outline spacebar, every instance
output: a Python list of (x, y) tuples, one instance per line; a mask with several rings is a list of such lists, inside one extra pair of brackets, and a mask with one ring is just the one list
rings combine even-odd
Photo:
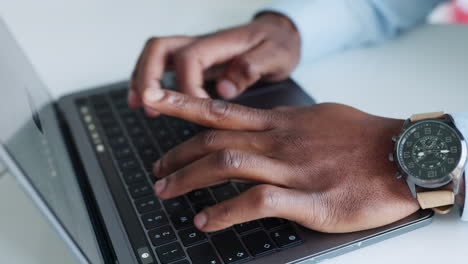
[(141, 264), (157, 264), (157, 262), (146, 238), (146, 236), (141, 226), (124, 186), (123, 185), (118, 173), (107, 153), (96, 153), (104, 173), (107, 183), (109, 187), (115, 203), (131, 244), (137, 258)]

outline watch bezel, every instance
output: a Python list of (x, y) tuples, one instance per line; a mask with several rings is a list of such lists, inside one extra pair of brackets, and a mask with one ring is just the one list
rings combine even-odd
[[(397, 164), (399, 170), (407, 180), (413, 183), (418, 186), (426, 188), (437, 188), (448, 184), (452, 181), (458, 181), (459, 176), (463, 174), (466, 165), (467, 155), (467, 148), (465, 140), (462, 134), (456, 128), (453, 123), (438, 119), (427, 119), (411, 123), (400, 133), (399, 139), (395, 145), (394, 154), (396, 158)], [(441, 123), (449, 127), (454, 130), (459, 139), (461, 143), (461, 154), (460, 159), (455, 168), (449, 173), (445, 176), (438, 179), (431, 180), (427, 180), (421, 179), (413, 175), (406, 170), (401, 164), (402, 162), (398, 154), (398, 151), (402, 143), (402, 140), (405, 136), (413, 127), (422, 123), (423, 122), (432, 122)]]

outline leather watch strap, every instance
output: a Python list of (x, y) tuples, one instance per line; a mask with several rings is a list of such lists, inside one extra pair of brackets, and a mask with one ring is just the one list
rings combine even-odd
[(444, 118), (445, 114), (444, 112), (431, 112), (433, 113), (429, 113), (415, 114), (410, 117), (410, 121), (412, 122), (416, 122), (421, 120), (430, 119), (440, 119)]
[(455, 201), (455, 197), (453, 191), (447, 190), (438, 190), (434, 191), (418, 192), (417, 195), (417, 199), (422, 209), (426, 209), (430, 208), (439, 213), (444, 214), (448, 213), (451, 209)]
[[(422, 209), (432, 209), (436, 212), (441, 214), (445, 214), (449, 212), (452, 208), (455, 201), (455, 196), (453, 191), (447, 190), (435, 190), (433, 191), (429, 191), (417, 192), (417, 199)], [(415, 122), (428, 119), (445, 119), (445, 112), (433, 112), (431, 113), (414, 114), (410, 118), (410, 122)]]

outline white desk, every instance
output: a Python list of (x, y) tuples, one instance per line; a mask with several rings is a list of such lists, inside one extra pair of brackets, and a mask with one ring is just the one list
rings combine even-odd
[[(0, 13), (8, 23), (45, 82), (56, 97), (72, 91), (127, 78), (145, 39), (152, 35), (185, 34), (196, 34), (247, 21), (253, 12), (269, 0), (239, 0), (235, 1), (207, 0), (190, 1), (176, 0), (167, 1), (157, 0), (126, 1), (96, 0), (67, 1), (53, 0), (32, 1), (22, 0), (0, 0)], [(376, 114), (403, 118), (412, 113), (442, 109), (448, 111), (468, 111), (468, 107), (465, 102), (468, 98), (468, 54), (466, 46), (468, 42), (468, 28), (441, 27), (428, 26), (382, 47), (344, 53), (316, 64), (302, 65), (293, 76), (319, 101), (332, 101), (345, 103)], [(466, 260), (466, 251), (468, 247), (468, 225), (458, 221), (454, 214), (447, 216), (437, 216), (432, 225), (412, 232), (327, 261), (327, 263), (459, 263)], [(36, 210), (28, 202), (8, 177), (0, 177), (0, 201), (17, 200), (23, 209), (19, 210), (0, 202), (0, 263), (70, 263), (70, 255), (57, 237), (44, 222)], [(26, 224), (22, 219), (35, 219)]]

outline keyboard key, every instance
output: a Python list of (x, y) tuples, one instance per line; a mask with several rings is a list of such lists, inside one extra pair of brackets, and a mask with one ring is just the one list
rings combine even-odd
[(128, 143), (125, 137), (123, 135), (121, 136), (111, 137), (108, 139), (110, 144), (112, 148), (118, 148), (123, 146), (127, 146), (128, 144)]
[(148, 234), (154, 246), (160, 246), (162, 245), (173, 241), (176, 240), (176, 236), (172, 228), (168, 225), (155, 229), (151, 230)]
[(251, 254), (256, 257), (257, 256), (263, 255), (274, 252), (275, 248), (276, 248), (272, 241), (267, 234), (263, 231), (258, 231), (253, 233), (252, 233), (243, 237), (242, 239), (245, 245)]
[(221, 202), (237, 196), (238, 193), (237, 192), (231, 184), (226, 184), (216, 187), (212, 187), (212, 190), (215, 197), (218, 202)]
[(185, 257), (185, 254), (181, 247), (181, 245), (177, 242), (173, 242), (173, 243), (162, 246), (156, 248), (156, 252), (162, 264), (167, 264), (181, 259)]
[(212, 199), (211, 200), (207, 200), (202, 202), (200, 202), (193, 204), (194, 209), (196, 213), (197, 213), (208, 207), (212, 206), (217, 203)]
[(135, 169), (133, 170), (126, 170), (122, 171), (122, 174), (124, 179), (128, 186), (129, 185), (144, 181), (146, 177), (146, 174), (140, 169)]
[(120, 168), (121, 171), (131, 170), (135, 170), (135, 169), (139, 168), (139, 164), (137, 160), (133, 158), (129, 159), (127, 159), (119, 161), (118, 164)]
[(188, 199), (193, 203), (200, 203), (204, 201), (211, 200), (212, 200), (212, 197), (208, 190), (209, 189), (199, 189), (191, 192), (187, 194)]
[(189, 205), (183, 196), (179, 196), (179, 197), (174, 198), (163, 201), (164, 206), (169, 214), (172, 215), (179, 214), (177, 213), (183, 214), (187, 212), (191, 212), (190, 206)]
[(141, 149), (150, 146), (152, 146), (152, 143), (149, 137), (145, 136), (138, 136), (140, 137), (136, 137), (132, 138), (132, 142), (133, 144), (137, 149)]
[(180, 212), (175, 215), (173, 215), (169, 218), (171, 218), (171, 221), (176, 229), (179, 230), (184, 228), (189, 227), (193, 225), (193, 221), (194, 215), (191, 211), (187, 211), (186, 213), (180, 213)]
[(206, 236), (205, 234), (194, 227), (185, 230), (179, 231), (179, 236), (184, 246), (188, 247), (204, 241), (208, 238)]
[(236, 186), (239, 191), (239, 192), (243, 192), (255, 186), (257, 184), (251, 183), (235, 183)]
[(122, 130), (118, 124), (115, 124), (117, 125), (105, 127), (104, 129), (104, 133), (105, 133), (107, 137), (111, 137), (122, 136), (124, 135)]
[(153, 189), (149, 184), (145, 183), (139, 183), (129, 187), (129, 191), (131, 195), (134, 199), (143, 197), (148, 195), (153, 194)]
[(189, 260), (180, 260), (182, 261), (178, 261), (172, 264), (191, 264), (187, 261)]
[(169, 139), (158, 141), (159, 145), (160, 143), (161, 150), (165, 153), (169, 151), (171, 149), (175, 147), (175, 146), (179, 144), (179, 142), (174, 138), (167, 138)]
[(151, 229), (159, 227), (168, 223), (167, 217), (166, 216), (162, 210), (157, 210), (159, 211), (152, 212), (141, 216), (143, 222), (146, 229)]
[(138, 125), (139, 121), (138, 118), (137, 113), (133, 112), (129, 112), (127, 113), (121, 114), (121, 119), (124, 124), (127, 128), (134, 127), (132, 126)]
[(135, 205), (137, 209), (140, 214), (145, 213), (151, 212), (152, 211), (159, 210), (161, 207), (160, 203), (155, 196), (149, 196), (137, 200), (135, 201)]
[(287, 223), (287, 221), (283, 219), (279, 218), (263, 218), (265, 219), (261, 219), (261, 221), (264, 227), (268, 230), (270, 230), (285, 224)]
[(113, 152), (116, 159), (119, 160), (131, 158), (133, 156), (131, 148), (127, 145), (128, 146), (123, 146), (114, 148)]
[(217, 256), (212, 246), (208, 243), (204, 243), (187, 249), (187, 252), (191, 260), (192, 260), (192, 264), (221, 264), (221, 262)]
[(250, 221), (248, 222), (247, 222), (235, 225), (235, 227), (236, 231), (240, 234), (243, 234), (252, 230), (254, 230), (258, 228), (260, 228), (260, 224), (256, 221)]
[(293, 246), (302, 243), (302, 241), (292, 227), (289, 226), (276, 231), (275, 231), (270, 234), (273, 239), (278, 246), (278, 247), (283, 248)]
[(131, 138), (141, 136), (145, 134), (143, 126), (139, 124), (136, 124), (131, 127), (130, 126), (127, 130)]
[(225, 263), (232, 263), (248, 259), (249, 255), (233, 231), (230, 230), (225, 232), (218, 234), (212, 236), (212, 241), (219, 253)]

